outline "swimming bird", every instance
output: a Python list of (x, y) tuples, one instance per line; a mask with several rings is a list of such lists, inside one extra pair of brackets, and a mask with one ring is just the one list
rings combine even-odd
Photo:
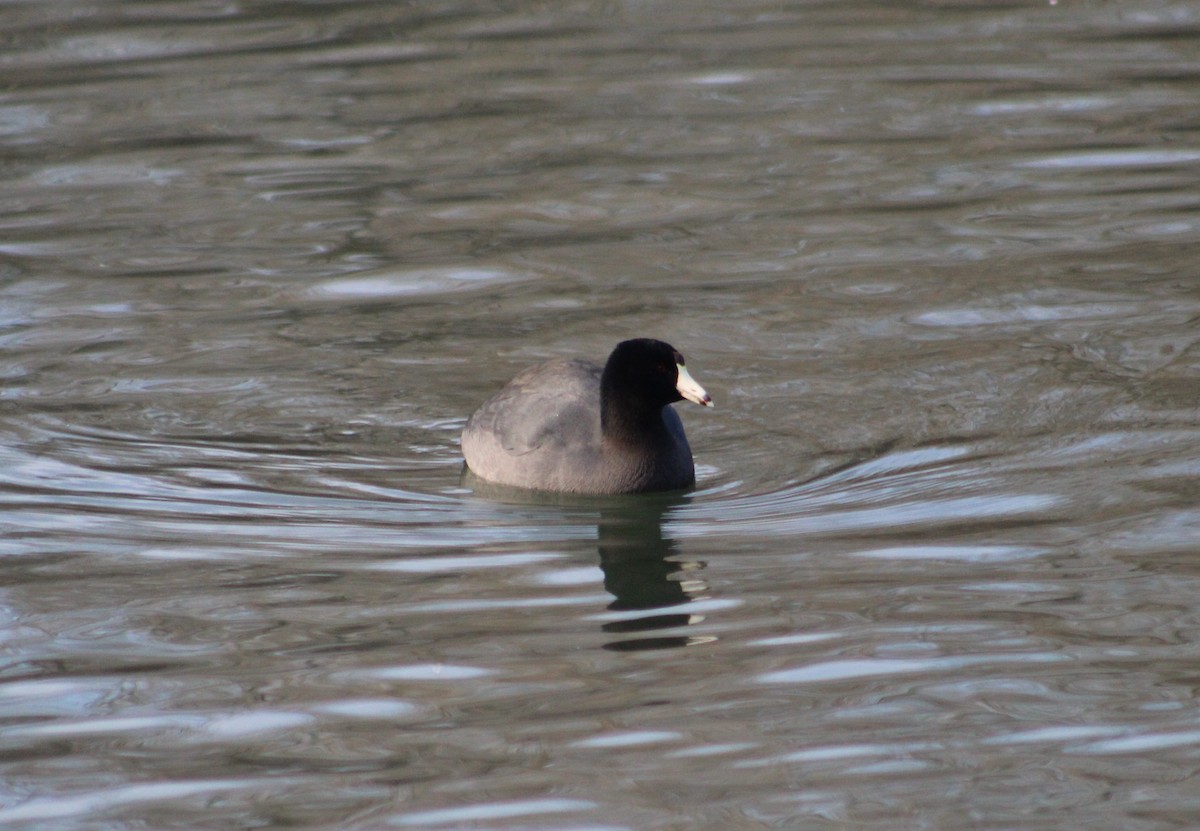
[(650, 339), (624, 340), (614, 348), (603, 368), (586, 360), (553, 360), (525, 369), (475, 411), (463, 429), (461, 445), (467, 467), (479, 477), (490, 482), (543, 491), (586, 494), (608, 494), (676, 490), (695, 484), (694, 462), (682, 424), (671, 404), (685, 399), (712, 408), (711, 396), (689, 375), (683, 355), (666, 342)]

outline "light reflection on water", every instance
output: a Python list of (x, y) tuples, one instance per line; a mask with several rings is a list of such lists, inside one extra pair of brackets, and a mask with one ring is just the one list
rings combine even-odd
[[(471, 9), (364, 2), (272, 8), (111, 3), (77, 16), (52, 3), (9, 7), (0, 131), (10, 168), (0, 189), (0, 566), (2, 822), (15, 827), (168, 827), (725, 828), (843, 824), (893, 829), (898, 815), (924, 827), (1177, 828), (1194, 824), (1197, 502), (1195, 208), (1194, 11), (1180, 5), (1117, 7), (833, 4)], [(676, 342), (721, 408), (682, 410), (701, 475), (694, 493), (584, 500), (498, 492), (463, 479), (456, 439), (467, 412), (522, 366), (547, 357), (604, 354), (618, 338), (646, 333)]]

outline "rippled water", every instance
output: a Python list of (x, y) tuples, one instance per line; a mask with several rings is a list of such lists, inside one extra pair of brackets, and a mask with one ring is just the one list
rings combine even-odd
[[(612, 829), (687, 828), (1191, 829), (1200, 810), (1199, 604), (1200, 198), (1200, 9), (1189, 3), (1065, 3), (454, 4), (109, 2), (7, 4), (0, 62), (0, 569), (5, 662), (0, 680), (0, 824), (16, 828)], [(595, 499), (520, 498), (464, 485), (456, 439), (468, 412), (523, 366), (550, 356), (604, 356), (616, 340), (637, 334), (670, 339), (717, 401), (716, 411), (682, 407), (701, 481), (691, 494)]]

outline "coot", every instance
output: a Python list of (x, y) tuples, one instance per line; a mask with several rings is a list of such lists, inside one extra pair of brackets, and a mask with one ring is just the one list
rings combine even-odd
[(666, 342), (639, 338), (618, 343), (603, 368), (584, 360), (554, 360), (526, 369), (470, 416), (462, 435), (462, 449), (468, 468), (484, 480), (524, 488), (565, 493), (606, 494), (674, 490), (693, 486), (695, 477), (692, 455), (680, 420), (671, 403), (685, 399), (711, 408), (713, 400), (686, 370), (683, 355)]

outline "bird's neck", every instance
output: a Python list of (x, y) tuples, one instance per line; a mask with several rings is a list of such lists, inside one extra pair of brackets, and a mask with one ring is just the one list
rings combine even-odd
[(632, 395), (623, 395), (620, 391), (601, 385), (601, 430), (606, 439), (625, 445), (654, 444), (662, 434), (667, 433), (662, 414), (663, 405), (649, 404), (643, 399)]

